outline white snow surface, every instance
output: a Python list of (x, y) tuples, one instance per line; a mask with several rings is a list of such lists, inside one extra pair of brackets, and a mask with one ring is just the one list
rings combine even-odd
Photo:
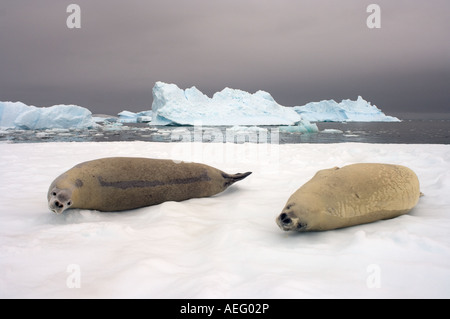
[[(293, 144), (289, 145), (212, 143), (152, 143), (140, 142), (0, 144), (0, 203), (0, 297), (5, 298), (412, 298), (450, 298), (450, 145), (341, 144)], [(109, 213), (75, 209), (56, 216), (47, 207), (46, 193), (51, 182), (61, 173), (83, 161), (109, 156), (131, 156), (191, 160), (208, 164), (230, 173), (253, 171), (252, 175), (232, 186), (224, 192), (211, 197), (166, 203), (125, 212)], [(393, 219), (331, 231), (306, 233), (287, 233), (279, 229), (274, 221), (291, 194), (321, 169), (350, 164), (358, 162), (381, 162), (407, 165), (417, 173), (424, 196), (409, 214)]]
[(194, 87), (183, 90), (174, 84), (169, 84), (161, 82), (156, 82), (153, 88), (153, 101), (152, 105), (153, 117), (152, 124), (159, 125), (175, 124), (180, 125), (270, 125), (294, 125), (301, 121), (301, 117), (293, 109), (279, 105), (268, 92), (262, 91), (258, 91), (253, 94), (237, 89), (226, 88), (221, 91), (216, 93), (210, 98)]
[(88, 128), (96, 126), (91, 113), (88, 109), (75, 105), (56, 105), (49, 107), (41, 107), (29, 106), (21, 102), (0, 102), (0, 127), (21, 129), (28, 130), (51, 129), (57, 128), (76, 129)]
[(386, 115), (374, 105), (359, 96), (356, 101), (348, 100), (350, 99), (343, 100), (339, 103), (333, 100), (326, 100), (318, 102), (311, 102), (303, 106), (297, 106), (293, 109), (303, 117), (301, 118), (314, 122), (322, 122), (326, 121), (337, 122), (396, 122), (400, 121), (398, 118)]

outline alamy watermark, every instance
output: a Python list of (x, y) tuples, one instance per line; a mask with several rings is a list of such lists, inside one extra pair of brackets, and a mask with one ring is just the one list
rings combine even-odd
[(75, 4), (71, 4), (67, 7), (66, 12), (71, 14), (66, 18), (66, 24), (69, 29), (77, 29), (81, 28), (81, 9), (79, 5)]
[[(369, 4), (366, 9), (366, 12), (371, 14), (366, 18), (366, 24), (369, 29), (377, 29), (381, 28), (381, 7), (377, 4)], [(71, 4), (67, 6), (66, 12), (71, 14), (66, 18), (66, 24), (69, 29), (77, 29), (81, 28), (81, 7), (77, 4)]]
[(66, 280), (66, 286), (71, 289), (74, 288), (81, 288), (81, 269), (80, 265), (76, 264), (69, 264), (67, 267), (66, 272), (70, 273)]
[(210, 127), (204, 127), (199, 123), (190, 128), (185, 127), (172, 130), (170, 134), (170, 138), (173, 146), (171, 149), (171, 158), (181, 160), (187, 162), (207, 162), (211, 164), (221, 164), (229, 162), (238, 163), (245, 163), (260, 166), (264, 166), (264, 168), (273, 170), (278, 168), (279, 160), (279, 131), (278, 127), (266, 128), (254, 127), (234, 127), (230, 128)]
[(369, 6), (368, 4), (366, 11), (368, 13), (372, 13), (367, 17), (366, 21), (366, 24), (369, 29), (377, 29), (381, 28), (381, 9), (379, 5), (377, 4), (370, 4)]
[(369, 289), (380, 288), (381, 288), (381, 267), (377, 264), (371, 264), (367, 266), (366, 270), (369, 275), (368, 276), (366, 280), (366, 284)]

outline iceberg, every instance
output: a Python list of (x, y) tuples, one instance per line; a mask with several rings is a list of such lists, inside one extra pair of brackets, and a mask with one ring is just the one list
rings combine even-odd
[(96, 126), (91, 113), (88, 109), (74, 105), (56, 105), (49, 107), (38, 107), (25, 105), (24, 103), (18, 102), (0, 102), (0, 126), (2, 127), (26, 130), (57, 129), (61, 128), (70, 129), (75, 129), (90, 128)]
[(0, 127), (5, 128), (15, 128), (14, 122), (18, 116), (30, 110), (29, 106), (21, 102), (0, 102)]
[(106, 115), (93, 116), (88, 109), (74, 105), (56, 105), (49, 107), (40, 107), (30, 106), (20, 102), (0, 102), (0, 127), (27, 130), (55, 129), (80, 129), (96, 127), (96, 122), (111, 123), (115, 122), (124, 123), (146, 123), (150, 122), (154, 125), (183, 125), (240, 126), (273, 125), (286, 126), (280, 131), (304, 133), (318, 131), (317, 126), (310, 123), (328, 121), (347, 122), (351, 121), (368, 122), (384, 121), (399, 122), (398, 118), (387, 116), (379, 109), (359, 96), (356, 101), (346, 100), (338, 103), (333, 100), (309, 103), (303, 106), (288, 107), (278, 104), (269, 93), (261, 90), (253, 94), (237, 89), (226, 88), (214, 94), (212, 98), (208, 97), (194, 86), (184, 90), (180, 89), (177, 85), (160, 82), (156, 82), (153, 88), (153, 97), (152, 110), (135, 113), (130, 111), (123, 111), (118, 114), (118, 118)]
[(152, 119), (152, 124), (157, 125), (209, 125), (213, 126), (218, 125), (228, 125), (232, 126), (241, 125), (296, 125), (302, 120), (301, 116), (291, 108), (279, 105), (268, 92), (258, 91), (253, 94), (237, 89), (226, 88), (221, 91), (216, 93), (210, 98), (194, 87), (183, 90), (174, 84), (169, 84), (157, 81), (153, 88)]
[(156, 125), (228, 125), (232, 126), (247, 125), (287, 125), (286, 131), (295, 132), (316, 132), (314, 125), (312, 128), (309, 122), (323, 122), (327, 121), (338, 122), (373, 122), (382, 121), (399, 122), (398, 118), (386, 115), (379, 109), (359, 96), (356, 101), (348, 100), (343, 100), (339, 103), (333, 100), (327, 100), (319, 102), (312, 102), (302, 106), (288, 107), (278, 104), (268, 92), (258, 91), (253, 94), (241, 90), (227, 88), (215, 93), (211, 99), (194, 86), (184, 91), (174, 84), (169, 84), (157, 81), (153, 88), (152, 123)]
[(360, 95), (356, 101), (348, 100), (343, 100), (339, 103), (333, 100), (326, 100), (318, 102), (312, 102), (302, 106), (295, 106), (293, 109), (304, 119), (314, 122), (399, 122), (400, 120), (395, 117), (385, 115), (380, 109), (365, 100)]
[(126, 110), (119, 113), (118, 112), (119, 118), (119, 122), (124, 123), (147, 123), (152, 121), (152, 111), (144, 111), (136, 113), (135, 112), (127, 111)]

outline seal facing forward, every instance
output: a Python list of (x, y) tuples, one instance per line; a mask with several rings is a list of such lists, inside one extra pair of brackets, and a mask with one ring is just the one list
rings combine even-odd
[(55, 179), (49, 188), (47, 196), (49, 209), (59, 214), (69, 208), (89, 209), (103, 211), (117, 211), (133, 209), (162, 203), (166, 201), (182, 201), (187, 199), (211, 196), (220, 193), (234, 183), (247, 177), (251, 172), (235, 174), (231, 175), (205, 164), (193, 163), (177, 163), (171, 160), (127, 157), (113, 157), (94, 160), (78, 164)]
[(408, 213), (417, 203), (421, 195), (418, 178), (412, 170), (401, 165), (360, 163), (346, 166), (341, 168), (337, 167), (318, 171), (313, 178), (298, 189), (288, 200), (281, 214), (276, 218), (276, 222), (280, 228), (286, 231), (292, 230), (299, 231), (313, 231), (328, 230), (362, 224), (384, 219), (390, 219)]

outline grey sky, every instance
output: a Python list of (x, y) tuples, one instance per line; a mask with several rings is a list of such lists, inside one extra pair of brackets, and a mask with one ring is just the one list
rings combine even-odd
[[(92, 1), (84, 0), (57, 1), (5, 0), (0, 3), (0, 101), (19, 101), (38, 106), (48, 106), (56, 104), (77, 104), (88, 108), (94, 113), (116, 114), (122, 110), (140, 111), (150, 109), (152, 101), (151, 89), (156, 81), (174, 83), (183, 88), (195, 86), (209, 96), (225, 87), (237, 88), (252, 92), (262, 89), (269, 92), (282, 105), (292, 106), (325, 99), (355, 99), (359, 94), (389, 114), (400, 112), (450, 112), (450, 4), (449, 0), (365, 1), (235, 0)], [(369, 29), (366, 25), (367, 7), (371, 2), (381, 6), (381, 29)], [(81, 6), (81, 29), (68, 29), (66, 8), (71, 2)]]

